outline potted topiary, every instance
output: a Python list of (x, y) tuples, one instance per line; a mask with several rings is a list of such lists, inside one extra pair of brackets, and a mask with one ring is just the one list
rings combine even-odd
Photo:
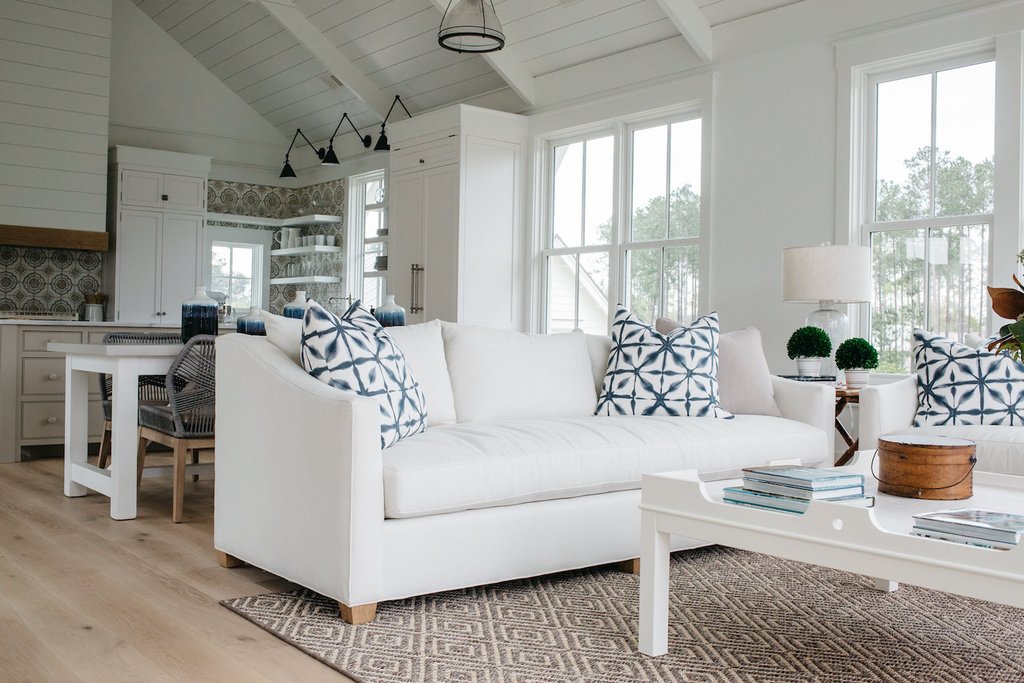
[(862, 338), (850, 338), (841, 343), (836, 351), (835, 358), (836, 366), (840, 369), (845, 371), (846, 379), (846, 385), (848, 389), (859, 389), (867, 385), (870, 371), (878, 367), (878, 354), (876, 349), (866, 340)]
[(798, 374), (803, 377), (819, 376), (822, 360), (830, 356), (832, 348), (831, 340), (826, 332), (820, 328), (812, 326), (805, 326), (794, 331), (787, 343), (788, 357), (797, 361)]

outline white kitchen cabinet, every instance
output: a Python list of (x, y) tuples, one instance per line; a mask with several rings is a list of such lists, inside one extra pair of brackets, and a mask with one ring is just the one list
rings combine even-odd
[(201, 286), (206, 212), (206, 186), (210, 165), (209, 157), (118, 146), (112, 151), (110, 171), (110, 226), (112, 250), (108, 253), (105, 271), (106, 290), (111, 296), (106, 317), (117, 322), (179, 323), (181, 303), (194, 295), (196, 286)]
[(396, 300), (406, 308), (410, 322), (439, 319), (518, 330), (523, 324), (522, 302), (523, 204), (523, 173), (527, 134), (526, 117), (461, 105), (392, 123), (389, 198), (389, 277)]

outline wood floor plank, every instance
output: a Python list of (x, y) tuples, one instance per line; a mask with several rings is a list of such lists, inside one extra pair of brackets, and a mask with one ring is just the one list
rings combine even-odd
[(145, 479), (139, 493), (139, 518), (127, 521), (110, 520), (108, 499), (95, 493), (73, 499), (62, 496), (63, 461), (53, 458), (0, 466), (0, 627), (5, 636), (0, 651), (0, 678), (18, 672), (11, 680), (117, 680), (346, 681), (350, 680), (218, 605), (220, 599), (287, 589), (293, 584), (255, 568), (223, 569), (216, 564), (213, 548), (213, 480), (186, 481), (185, 524), (171, 524), (171, 478)]

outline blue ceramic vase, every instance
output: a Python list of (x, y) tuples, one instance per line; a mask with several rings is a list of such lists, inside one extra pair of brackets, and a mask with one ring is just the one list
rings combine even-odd
[(239, 317), (236, 324), (236, 332), (256, 336), (266, 336), (266, 329), (261, 310), (257, 307), (253, 306), (246, 315)]
[(181, 312), (181, 339), (184, 344), (195, 335), (216, 335), (218, 331), (218, 305), (216, 301), (207, 295), (205, 287), (197, 287), (195, 296), (183, 302)]
[(283, 316), (288, 318), (303, 319), (308, 305), (306, 295), (306, 291), (302, 290), (296, 290), (294, 299), (285, 305), (283, 309)]
[(401, 306), (396, 304), (394, 295), (385, 295), (385, 302), (374, 310), (374, 316), (382, 327), (404, 326), (406, 321), (406, 310)]

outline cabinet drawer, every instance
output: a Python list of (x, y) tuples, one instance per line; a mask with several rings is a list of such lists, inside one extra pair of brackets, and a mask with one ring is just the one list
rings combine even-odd
[(392, 153), (390, 165), (391, 173), (395, 174), (440, 166), (455, 163), (458, 159), (458, 153), (457, 138), (453, 137), (400, 150)]
[[(42, 402), (23, 402), (21, 413), (21, 440), (44, 439), (63, 440), (65, 427), (64, 418), (64, 401), (44, 401)], [(103, 424), (102, 407), (100, 401), (89, 401), (88, 434), (91, 438), (101, 436)]]
[(69, 331), (51, 331), (38, 330), (34, 331), (23, 331), (22, 346), (23, 351), (46, 351), (47, 344), (51, 342), (70, 343), (80, 343), (82, 340), (82, 333)]
[(21, 377), (22, 395), (63, 395), (65, 391), (65, 361), (63, 357), (30, 357), (22, 359)]

